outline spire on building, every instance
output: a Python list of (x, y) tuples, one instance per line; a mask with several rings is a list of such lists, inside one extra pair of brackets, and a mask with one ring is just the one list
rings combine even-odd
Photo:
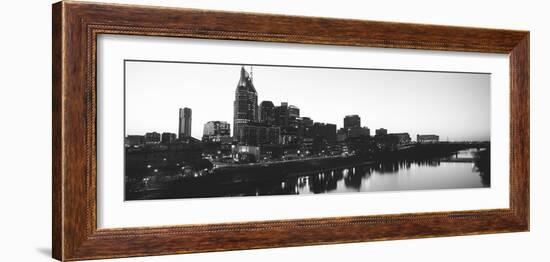
[(237, 91), (239, 90), (246, 89), (245, 91), (257, 93), (254, 86), (252, 80), (251, 74), (248, 73), (244, 67), (243, 65), (241, 68), (241, 74), (237, 87)]

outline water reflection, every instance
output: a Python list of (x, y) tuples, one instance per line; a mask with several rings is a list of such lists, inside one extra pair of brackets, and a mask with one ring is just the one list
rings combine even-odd
[[(490, 166), (487, 160), (490, 154), (488, 150), (479, 152), (471, 150), (464, 150), (467, 152), (460, 152), (449, 158), (429, 160), (401, 161), (384, 162), (372, 165), (337, 169), (326, 172), (310, 174), (285, 180), (277, 190), (267, 190), (271, 193), (263, 192), (260, 188), (260, 194), (273, 194), (273, 191), (279, 191), (278, 194), (284, 193), (297, 194), (312, 194), (334, 192), (349, 192), (414, 190), (490, 187)], [(268, 185), (263, 184), (264, 188)]]
[(474, 154), (473, 155), (475, 166), (476, 171), (479, 172), (482, 182), (485, 187), (490, 187), (491, 182), (490, 161), (490, 148), (485, 150), (479, 151)]
[(148, 199), (194, 197), (229, 196), (248, 196), (271, 195), (306, 194), (358, 192), (417, 190), (468, 188), (475, 188), (490, 187), (491, 183), (490, 170), (490, 151), (474, 149), (456, 153), (450, 156), (438, 159), (418, 160), (394, 161), (377, 163), (367, 162), (363, 165), (351, 166), (318, 172), (302, 174), (296, 176), (286, 173), (280, 176), (273, 175), (265, 179), (248, 179), (247, 175), (237, 180), (215, 183), (209, 183), (207, 187), (197, 184), (178, 184), (171, 188), (156, 190), (151, 190), (133, 197), (137, 199)]

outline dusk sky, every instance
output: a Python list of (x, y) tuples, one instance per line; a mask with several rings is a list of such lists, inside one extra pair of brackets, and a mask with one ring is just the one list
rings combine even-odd
[[(317, 122), (334, 123), (339, 128), (343, 126), (343, 118), (347, 115), (356, 114), (361, 117), (361, 125), (371, 129), (371, 136), (377, 128), (387, 128), (389, 133), (408, 132), (415, 141), (417, 134), (437, 134), (441, 141), (490, 140), (490, 74), (401, 71), (264, 66), (254, 65), (253, 70), (253, 81), (258, 94), (258, 102), (270, 99), (277, 107), (282, 101), (299, 107), (301, 117), (307, 116)], [(229, 122), (233, 128), (233, 106), (235, 91), (240, 75), (241, 64), (231, 65), (126, 61), (126, 84), (125, 88), (126, 102), (126, 135), (142, 135), (149, 131), (178, 133), (178, 108), (188, 107), (192, 109), (192, 136), (198, 139), (202, 138), (203, 126), (206, 122), (216, 120)], [(246, 70), (250, 71), (250, 65), (245, 65)]]

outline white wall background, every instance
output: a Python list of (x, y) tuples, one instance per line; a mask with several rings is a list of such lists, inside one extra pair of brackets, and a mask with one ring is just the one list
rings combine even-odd
[[(550, 29), (546, 24), (550, 22), (545, 1), (528, 0), (520, 1), (481, 1), (475, 0), (449, 1), (422, 0), (408, 1), (360, 1), (276, 0), (254, 1), (250, 0), (154, 1), (137, 0), (129, 1), (103, 1), (112, 2), (163, 5), (225, 10), (291, 14), (392, 21), (531, 30), (531, 146), (531, 233), (522, 233), (440, 238), (304, 247), (270, 249), (127, 259), (122, 261), (285, 261), (302, 260), (325, 261), (340, 261), (359, 260), (382, 261), (416, 260), (433, 261), (547, 261), (550, 256), (545, 249), (550, 241), (550, 213), (547, 202), (550, 198), (550, 178), (544, 164), (550, 143), (546, 136), (550, 132), (547, 115), (550, 110), (550, 82), (547, 71), (550, 66)], [(1, 124), (0, 191), (1, 210), (0, 221), (1, 261), (49, 261), (51, 254), (51, 58), (51, 1), (10, 1), (3, 4), (0, 10), (0, 30), (2, 37), (0, 44), (0, 120)]]

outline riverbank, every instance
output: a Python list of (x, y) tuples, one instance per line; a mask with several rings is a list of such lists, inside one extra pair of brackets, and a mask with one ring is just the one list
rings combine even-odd
[[(236, 195), (253, 195), (257, 194), (256, 188), (261, 188), (265, 185), (276, 184), (291, 179), (316, 173), (321, 173), (333, 170), (341, 170), (354, 167), (372, 165), (376, 163), (371, 160), (367, 160), (356, 157), (332, 157), (328, 158), (320, 158), (297, 161), (274, 162), (267, 164), (262, 164), (231, 166), (215, 169), (213, 173), (197, 177), (189, 177), (170, 182), (149, 184), (147, 187), (140, 191), (134, 192), (126, 192), (126, 200), (151, 199), (183, 198), (194, 197), (206, 197)], [(291, 192), (277, 192), (268, 192), (267, 194), (286, 194)]]
[[(408, 169), (411, 165), (417, 165), (435, 168), (442, 163), (452, 162), (461, 163), (474, 163), (472, 158), (465, 159), (451, 159), (447, 156), (453, 153), (446, 150), (439, 152), (439, 157), (407, 158), (411, 151), (401, 152), (392, 152), (393, 155), (387, 154), (383, 157), (371, 158), (361, 158), (357, 156), (341, 156), (250, 164), (233, 165), (217, 168), (207, 174), (196, 177), (187, 177), (174, 181), (159, 183), (152, 183), (138, 191), (127, 192), (126, 200), (145, 199), (160, 199), (206, 197), (246, 195), (268, 195), (295, 194), (305, 178), (312, 177), (313, 192), (326, 192), (328, 188), (336, 188), (336, 182), (342, 179), (345, 172), (346, 184), (357, 186), (364, 179), (363, 175), (373, 171), (385, 173), (393, 173), (402, 168)], [(363, 173), (358, 176), (354, 174), (348, 175), (349, 171), (354, 173), (356, 169)], [(397, 161), (403, 163), (396, 165)]]

